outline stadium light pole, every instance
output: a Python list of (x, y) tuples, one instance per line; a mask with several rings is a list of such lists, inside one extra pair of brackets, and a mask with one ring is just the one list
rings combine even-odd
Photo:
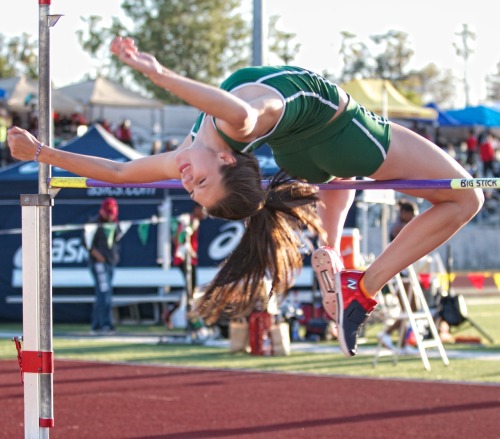
[(253, 66), (267, 65), (267, 21), (265, 11), (265, 0), (253, 0), (253, 16), (252, 61)]

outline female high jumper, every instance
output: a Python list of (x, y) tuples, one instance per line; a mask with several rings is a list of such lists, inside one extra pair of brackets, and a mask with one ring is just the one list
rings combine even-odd
[[(59, 167), (79, 175), (112, 183), (142, 183), (179, 178), (193, 200), (205, 207), (210, 215), (232, 220), (244, 219), (246, 228), (239, 245), (223, 264), (198, 305), (199, 312), (208, 321), (214, 321), (221, 312), (248, 313), (263, 294), (265, 276), (271, 279), (274, 291), (287, 291), (292, 285), (294, 276), (302, 265), (299, 234), (305, 227), (319, 234), (323, 245), (312, 255), (312, 265), (318, 277), (326, 311), (337, 322), (339, 343), (345, 356), (356, 355), (358, 330), (377, 304), (373, 297), (395, 275), (448, 240), (478, 212), (484, 202), (481, 189), (458, 191), (443, 189), (404, 190), (406, 194), (428, 200), (432, 206), (409, 223), (371, 265), (364, 271), (344, 270), (339, 254), (341, 233), (347, 213), (354, 199), (354, 190), (319, 190), (314, 184), (358, 177), (369, 177), (375, 180), (472, 178), (462, 166), (431, 142), (408, 129), (372, 113), (357, 103), (337, 85), (309, 70), (291, 66), (265, 66), (242, 68), (231, 75), (217, 88), (182, 76), (160, 64), (153, 55), (139, 51), (131, 38), (116, 37), (110, 49), (121, 61), (147, 76), (154, 83), (199, 109), (200, 113), (190, 133), (177, 150), (122, 163), (46, 147), (28, 132), (17, 127), (9, 129), (8, 143), (14, 157), (20, 160), (33, 160)], [(271, 147), (276, 162), (283, 169), (264, 188), (258, 163), (252, 152), (265, 142)]]

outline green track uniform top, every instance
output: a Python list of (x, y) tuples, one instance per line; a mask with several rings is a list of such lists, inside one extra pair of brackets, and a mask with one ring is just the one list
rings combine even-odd
[[(301, 68), (289, 66), (247, 67), (237, 71), (221, 83), (221, 88), (228, 91), (251, 85), (259, 85), (270, 88), (282, 97), (284, 104), (284, 109), (280, 119), (272, 130), (265, 135), (249, 143), (238, 142), (230, 138), (220, 130), (217, 131), (230, 147), (237, 151), (247, 153), (266, 143), (270, 146), (277, 164), (288, 172), (290, 176), (314, 183), (326, 182), (335, 177), (369, 176), (375, 172), (386, 158), (390, 140), (390, 125), (387, 120), (370, 112), (351, 99), (343, 113), (333, 121), (328, 123), (338, 110), (339, 94), (335, 84), (317, 74)], [(194, 138), (206, 114), (201, 112), (190, 133)]]

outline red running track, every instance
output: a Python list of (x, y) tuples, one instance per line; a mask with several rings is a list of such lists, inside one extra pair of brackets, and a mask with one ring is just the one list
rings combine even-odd
[[(337, 377), (171, 367), (124, 365), (56, 360), (56, 370), (54, 384), (55, 428), (50, 431), (50, 437), (58, 439), (150, 439), (260, 438), (272, 439), (319, 438), (454, 438), (500, 438), (500, 386)], [(23, 438), (23, 390), (16, 361), (0, 361), (0, 408), (3, 420), (0, 438)]]

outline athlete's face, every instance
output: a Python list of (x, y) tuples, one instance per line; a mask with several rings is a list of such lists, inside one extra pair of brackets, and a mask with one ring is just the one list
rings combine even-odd
[(203, 206), (209, 208), (214, 205), (226, 195), (226, 191), (222, 183), (222, 176), (220, 172), (220, 167), (226, 165), (234, 163), (234, 158), (231, 154), (223, 152), (218, 152), (211, 147), (199, 146), (194, 143), (190, 147), (180, 150), (176, 156), (176, 160), (181, 177), (182, 184), (189, 194), (191, 198)]

